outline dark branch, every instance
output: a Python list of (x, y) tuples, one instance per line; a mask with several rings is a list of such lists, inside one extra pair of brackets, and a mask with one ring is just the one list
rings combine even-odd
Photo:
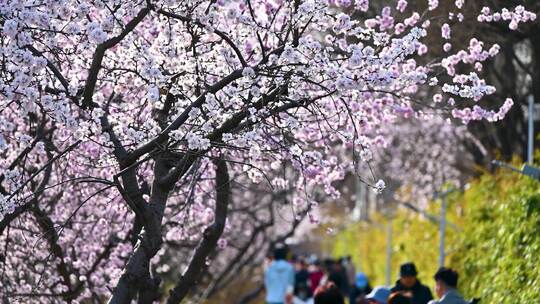
[(188, 293), (190, 289), (196, 285), (205, 267), (207, 256), (215, 249), (218, 240), (223, 232), (225, 226), (230, 198), (230, 181), (227, 166), (225, 160), (221, 159), (216, 161), (216, 194), (215, 217), (214, 223), (205, 230), (203, 237), (190, 261), (188, 268), (182, 276), (176, 285), (171, 291), (167, 304), (177, 304), (181, 302)]
[(83, 92), (83, 100), (82, 104), (83, 108), (91, 108), (93, 96), (102, 62), (106, 51), (121, 42), (123, 38), (129, 34), (144, 18), (150, 12), (151, 8), (147, 6), (140, 11), (131, 21), (127, 23), (125, 28), (119, 35), (109, 39), (106, 41), (98, 45), (94, 53), (91, 65)]

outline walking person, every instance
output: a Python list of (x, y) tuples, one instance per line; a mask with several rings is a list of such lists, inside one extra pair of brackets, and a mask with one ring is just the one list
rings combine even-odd
[(399, 292), (406, 296), (410, 297), (412, 304), (426, 304), (433, 299), (432, 293), (428, 287), (424, 285), (419, 281), (417, 277), (418, 273), (415, 264), (410, 262), (401, 265), (400, 270), (400, 279), (396, 283), (396, 284), (391, 290), (392, 293)]
[(309, 276), (310, 274), (308, 270), (308, 265), (303, 257), (299, 257), (296, 264), (295, 282), (295, 286), (302, 285), (310, 286), (309, 285)]
[(297, 270), (295, 276), (295, 280), (294, 295), (293, 304), (313, 304), (312, 293), (310, 287), (310, 283), (309, 278), (310, 274), (308, 270), (308, 265), (303, 257), (299, 257), (297, 261)]
[(315, 259), (313, 259), (312, 263), (309, 268), (309, 283), (312, 294), (314, 294), (315, 290), (319, 287), (320, 283), (324, 276), (325, 275), (320, 264), (321, 264), (319, 260)]
[(434, 277), (436, 283), (435, 288), (435, 294), (441, 299), (431, 301), (430, 304), (468, 304), (468, 303), (457, 290), (458, 276), (457, 272), (450, 268), (441, 267), (437, 272)]
[(332, 260), (328, 277), (328, 281), (333, 282), (340, 291), (342, 295), (348, 295), (349, 285), (346, 272), (343, 266), (343, 262), (342, 258), (337, 260)]
[(343, 266), (345, 270), (347, 276), (347, 280), (349, 284), (350, 289), (355, 286), (356, 273), (356, 269), (354, 264), (350, 255), (347, 255), (343, 260)]
[(266, 292), (266, 304), (291, 304), (293, 299), (293, 294), (295, 278), (295, 274), (294, 267), (286, 260), (287, 250), (284, 245), (279, 245), (274, 251), (274, 259), (267, 268), (264, 274), (264, 281)]

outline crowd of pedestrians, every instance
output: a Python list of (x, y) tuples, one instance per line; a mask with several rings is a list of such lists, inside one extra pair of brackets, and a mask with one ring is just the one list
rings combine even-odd
[(269, 260), (265, 270), (264, 277), (267, 304), (412, 304), (467, 304), (476, 303), (476, 301), (468, 302), (460, 294), (457, 289), (458, 276), (457, 272), (449, 268), (440, 268), (434, 276), (435, 284), (435, 293), (438, 299), (434, 299), (431, 290), (420, 282), (415, 264), (411, 263), (406, 263), (400, 266), (400, 277), (391, 289), (384, 286), (371, 287), (367, 276), (361, 272), (357, 272), (350, 256), (334, 259), (329, 259), (320, 260), (316, 257), (293, 256), (289, 257), (287, 248), (283, 246), (278, 246)]

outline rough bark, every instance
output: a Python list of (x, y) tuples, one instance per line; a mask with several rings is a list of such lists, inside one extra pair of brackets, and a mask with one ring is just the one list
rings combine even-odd
[[(156, 178), (153, 182), (149, 204), (145, 206), (144, 211), (145, 224), (139, 239), (135, 245), (132, 256), (130, 257), (108, 303), (128, 304), (136, 295), (138, 291), (154, 285), (154, 280), (151, 278), (149, 268), (149, 261), (157, 252), (161, 248), (162, 240), (161, 222), (170, 190), (171, 189), (160, 184), (160, 179)], [(154, 176), (164, 176), (169, 169), (166, 163), (162, 160), (158, 159), (154, 168)]]
[(196, 285), (205, 267), (207, 257), (216, 247), (217, 243), (223, 232), (225, 226), (230, 198), (230, 182), (226, 162), (222, 159), (216, 161), (216, 191), (215, 220), (205, 231), (202, 239), (196, 249), (185, 272), (180, 278), (175, 287), (171, 291), (167, 304), (178, 304), (185, 298), (191, 288)]

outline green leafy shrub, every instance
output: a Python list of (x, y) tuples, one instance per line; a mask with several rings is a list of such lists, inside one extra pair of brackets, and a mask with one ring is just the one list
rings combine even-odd
[[(508, 171), (501, 170), (493, 174), (486, 172), (478, 178), (471, 181), (464, 193), (455, 193), (448, 198), (448, 220), (458, 226), (459, 230), (447, 229), (447, 255), (446, 264), (458, 270), (460, 274), (460, 288), (467, 297), (482, 297), (482, 303), (540, 303), (540, 293), (540, 183), (527, 177)], [(393, 232), (392, 253), (392, 279), (396, 279), (399, 264), (406, 261), (414, 261), (419, 268), (421, 281), (433, 287), (432, 275), (438, 267), (438, 226), (424, 218), (403, 208), (398, 208), (391, 222)], [(387, 230), (388, 218), (376, 213), (370, 223), (356, 223), (339, 232), (333, 239), (333, 254), (337, 256), (351, 253), (356, 264), (360, 269), (368, 274), (374, 284), (385, 284)], [(427, 211), (437, 215), (440, 211), (440, 202), (433, 202)]]
[(495, 175), (486, 174), (472, 184), (470, 188), (464, 193), (463, 197), (468, 207), (465, 216), (467, 221), (459, 240), (459, 254), (454, 254), (451, 264), (461, 271), (461, 288), (467, 295), (480, 295), (485, 303), (537, 303), (540, 296), (540, 191), (540, 183), (529, 178), (520, 176), (514, 173), (500, 172)]

